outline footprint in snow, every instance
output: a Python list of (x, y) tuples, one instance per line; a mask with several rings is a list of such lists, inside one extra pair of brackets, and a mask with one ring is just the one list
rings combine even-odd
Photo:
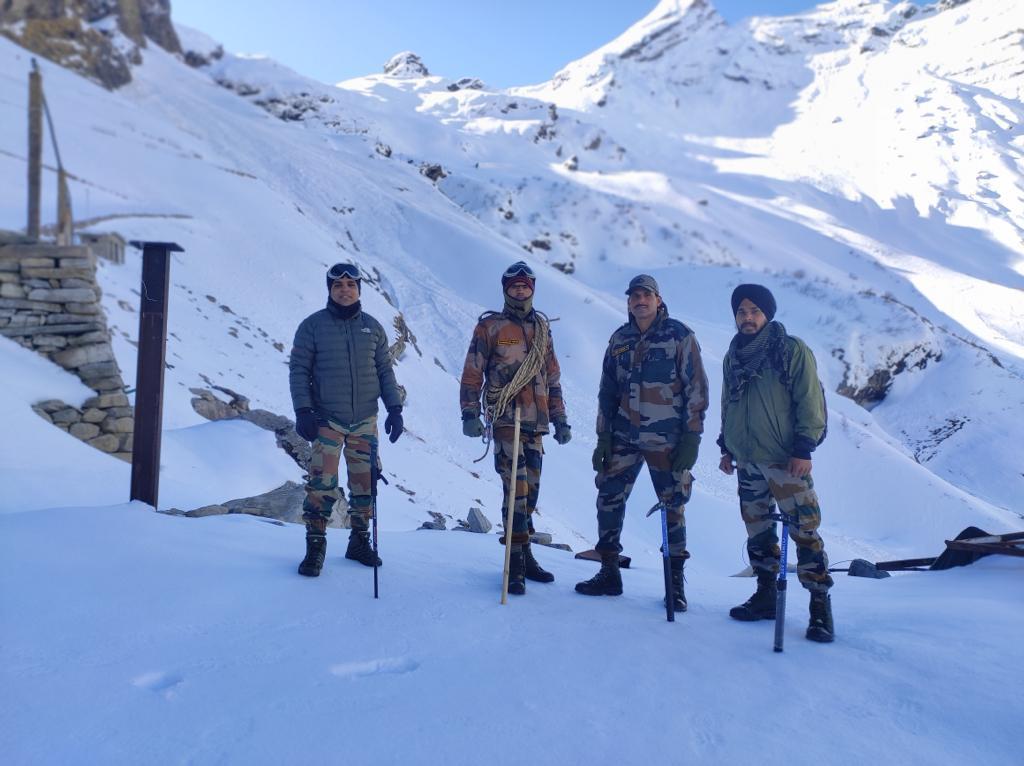
[(166, 673), (157, 671), (143, 674), (135, 678), (131, 681), (132, 685), (161, 695), (168, 699), (173, 698), (176, 693), (175, 688), (183, 682), (183, 677), (177, 674), (171, 673)]
[(352, 678), (380, 674), (402, 674), (415, 671), (419, 666), (419, 662), (409, 657), (398, 657), (396, 658), (381, 658), (360, 662), (347, 663), (335, 665), (330, 668), (330, 674), (343, 678)]

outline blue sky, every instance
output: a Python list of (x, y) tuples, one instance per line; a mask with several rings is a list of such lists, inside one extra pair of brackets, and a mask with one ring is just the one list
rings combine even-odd
[[(547, 80), (563, 66), (611, 40), (654, 8), (657, 0), (380, 0), (294, 0), (288, 3), (265, 0), (171, 0), (174, 21), (205, 31), (232, 52), (264, 53), (306, 75), (328, 83), (381, 71), (385, 61), (400, 50), (412, 50), (419, 54), (432, 73), (454, 78), (475, 75), (494, 88), (530, 84)], [(784, 15), (814, 7), (814, 0), (711, 0), (715, 8), (729, 23), (753, 15)]]

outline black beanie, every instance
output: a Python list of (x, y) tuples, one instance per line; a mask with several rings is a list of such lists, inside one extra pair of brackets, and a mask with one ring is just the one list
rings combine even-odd
[(772, 321), (777, 309), (776, 302), (770, 290), (762, 285), (754, 284), (741, 284), (734, 289), (731, 300), (733, 315), (737, 313), (740, 304), (744, 299), (748, 299), (766, 315), (768, 321)]

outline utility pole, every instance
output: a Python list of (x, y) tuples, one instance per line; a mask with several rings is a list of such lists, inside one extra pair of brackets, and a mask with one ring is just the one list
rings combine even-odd
[(130, 500), (138, 500), (156, 507), (158, 499), (159, 469), (162, 422), (162, 407), (167, 330), (167, 307), (169, 284), (170, 252), (184, 252), (176, 243), (140, 241), (131, 241), (131, 245), (143, 250), (143, 263), (140, 296), (140, 313), (131, 478)]
[(41, 188), (43, 133), (43, 101), (42, 78), (35, 59), (31, 60), (32, 69), (29, 74), (28, 155), (28, 219), (26, 233), (29, 238), (37, 240), (40, 234)]

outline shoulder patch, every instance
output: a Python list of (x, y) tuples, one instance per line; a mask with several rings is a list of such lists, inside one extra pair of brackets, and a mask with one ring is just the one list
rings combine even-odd
[(614, 347), (611, 351), (612, 356), (618, 356), (626, 352), (630, 349), (629, 345), (621, 345), (623, 346)]
[(497, 340), (497, 345), (517, 345), (521, 343), (521, 340), (518, 338), (506, 338)]

